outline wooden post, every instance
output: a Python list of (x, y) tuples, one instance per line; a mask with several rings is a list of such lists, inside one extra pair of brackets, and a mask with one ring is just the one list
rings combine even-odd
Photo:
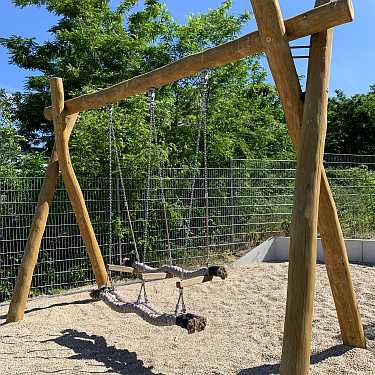
[[(335, 202), (333, 198), (325, 171), (323, 170), (322, 175), (319, 208), (318, 228), (321, 237), (324, 253), (326, 267), (340, 327), (342, 339), (344, 344), (350, 346), (366, 349), (366, 341), (361, 316), (358, 307), (356, 294), (353, 286), (348, 257), (344, 238), (337, 213)], [(325, 216), (326, 212), (335, 212), (335, 216)]]
[(50, 79), (51, 87), (51, 92), (53, 112), (53, 121), (54, 125), (56, 149), (64, 183), (74, 210), (77, 222), (91, 262), (98, 286), (100, 287), (106, 284), (108, 278), (107, 273), (100, 249), (90, 219), (82, 192), (79, 184), (74, 172), (71, 161), (69, 151), (69, 133), (67, 130), (67, 117), (64, 111), (64, 95), (62, 79), (54, 77)]
[(313, 307), (315, 294), (315, 280), (317, 252), (317, 232), (318, 210), (322, 167), (327, 124), (328, 89), (330, 70), (332, 39), (332, 31), (328, 30), (312, 36), (311, 40), (310, 55), (303, 121), (300, 137), (300, 143), (297, 155), (297, 164), (295, 180), (294, 206), (292, 219), (289, 258), (288, 289), (281, 368), (281, 374), (290, 375), (309, 374), (310, 363)]
[[(59, 170), (57, 153), (54, 145), (50, 160), (47, 167), (41, 189), (39, 193), (37, 206), (36, 208), (21, 264), (18, 271), (16, 283), (13, 293), (7, 316), (7, 323), (19, 321), (23, 319), (26, 305), (32, 281), (32, 277), (37, 261), (41, 243), (45, 230), (51, 204), (54, 196)], [(70, 135), (77, 118), (77, 114), (67, 116), (67, 128)]]
[[(366, 348), (366, 343), (350, 273), (349, 264), (344, 240), (335, 205), (326, 175), (322, 166), (321, 188), (320, 193), (318, 225), (323, 244), (326, 265), (340, 325), (343, 340), (345, 344), (357, 347)], [(301, 88), (283, 25), (280, 8), (276, 2), (270, 1), (252, 1), (261, 37), (272, 73), (277, 86), (288, 126), (289, 133), (296, 149), (298, 149), (300, 128), (303, 120), (303, 104)]]
[[(357, 300), (352, 281), (347, 253), (344, 238), (339, 220), (335, 203), (324, 168), (322, 168), (322, 177), (319, 207), (318, 229), (321, 237), (324, 251), (325, 263), (337, 312), (343, 343), (350, 346), (362, 348), (366, 349), (366, 341), (361, 318), (358, 307)], [(311, 43), (319, 43), (319, 38), (327, 38), (327, 33), (331, 34), (329, 43), (332, 43), (332, 38), (333, 30), (324, 31), (312, 37)], [(330, 0), (316, 0), (315, 6), (317, 7), (330, 2)], [(332, 212), (334, 215), (326, 215), (327, 212)], [(327, 48), (330, 48), (327, 42)]]

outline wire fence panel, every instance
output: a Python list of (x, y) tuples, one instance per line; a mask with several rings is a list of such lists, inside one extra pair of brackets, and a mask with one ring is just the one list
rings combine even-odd
[[(251, 247), (271, 236), (282, 234), (288, 235), (293, 203), (295, 161), (255, 160), (232, 160), (223, 168), (212, 168), (208, 170), (208, 210), (206, 206), (203, 169), (198, 172), (191, 201), (192, 171), (188, 169), (166, 169), (161, 172), (166, 200), (165, 210), (167, 214), (173, 263), (190, 266), (212, 262), (226, 262), (235, 253)], [(93, 282), (94, 278), (79, 231), (71, 205), (61, 181), (59, 181), (48, 221), (32, 283), (32, 295), (51, 293), (84, 285)], [(325, 165), (338, 208), (340, 219), (345, 236), (353, 238), (375, 238), (375, 157), (327, 155)], [(12, 292), (36, 206), (38, 194), (42, 184), (42, 178), (0, 178), (0, 301), (8, 300)], [(112, 182), (113, 210), (110, 224), (108, 178), (93, 178), (85, 177), (79, 179), (95, 231), (106, 263), (119, 264), (126, 257), (134, 258), (134, 248), (119, 179), (115, 177)], [(125, 178), (126, 190), (137, 246), (142, 259), (150, 265), (158, 265), (169, 260), (167, 233), (161, 201), (160, 182), (155, 173), (151, 183), (152, 187), (149, 202), (148, 236), (145, 242), (146, 176)], [(110, 246), (110, 228), (112, 228), (112, 246)], [(189, 210), (192, 217), (189, 224)]]

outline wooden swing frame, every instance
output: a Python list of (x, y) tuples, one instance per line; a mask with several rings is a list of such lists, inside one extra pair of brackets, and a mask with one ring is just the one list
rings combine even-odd
[[(69, 139), (79, 112), (104, 106), (144, 92), (153, 87), (163, 86), (208, 68), (218, 67), (254, 54), (265, 52), (276, 84), (284, 111), (290, 136), (297, 152), (297, 163), (289, 256), (288, 290), (281, 369), (283, 375), (308, 374), (310, 361), (312, 318), (315, 283), (317, 227), (322, 239), (327, 270), (344, 344), (365, 349), (366, 343), (351, 277), (345, 244), (334, 201), (323, 165), (323, 156), (327, 122), (328, 86), (329, 80), (333, 27), (353, 20), (354, 13), (351, 0), (317, 0), (314, 9), (284, 21), (277, 0), (251, 0), (259, 31), (253, 32), (233, 41), (185, 58), (168, 65), (102, 90), (65, 101), (62, 78), (50, 78), (52, 106), (44, 109), (45, 118), (54, 122), (55, 143), (39, 196), (37, 205), (8, 313), (7, 322), (14, 322), (23, 319), (31, 282), (55, 189), (58, 176), (60, 171), (76, 216), (77, 221), (99, 287), (105, 285), (108, 276), (99, 246), (93, 229), (80, 186), (73, 169), (69, 152)], [(311, 35), (311, 39), (306, 93), (303, 95), (288, 41)]]

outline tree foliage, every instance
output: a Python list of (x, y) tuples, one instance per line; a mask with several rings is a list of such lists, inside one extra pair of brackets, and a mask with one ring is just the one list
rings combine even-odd
[(20, 146), (20, 142), (22, 139), (22, 137), (18, 136), (15, 128), (11, 126), (12, 124), (10, 118), (11, 109), (8, 101), (8, 97), (4, 90), (0, 90), (0, 156), (1, 154), (0, 163), (0, 175), (12, 175), (14, 172), (13, 168), (8, 168), (13, 165), (14, 166), (18, 159), (21, 151)]
[(46, 159), (43, 153), (23, 153), (21, 145), (25, 143), (25, 138), (18, 133), (17, 128), (12, 121), (12, 111), (13, 113), (12, 102), (10, 99), (10, 94), (7, 94), (4, 90), (0, 89), (0, 156), (0, 176), (29, 176), (40, 175), (44, 169)]
[[(0, 43), (8, 49), (11, 63), (23, 68), (35, 71), (37, 75), (27, 79), (25, 93), (15, 93), (12, 99), (14, 107), (13, 118), (19, 125), (19, 134), (25, 137), (24, 148), (51, 149), (53, 141), (51, 124), (43, 119), (42, 108), (50, 103), (48, 76), (61, 76), (64, 80), (66, 98), (96, 90), (154, 69), (188, 55), (233, 39), (240, 33), (244, 24), (251, 16), (247, 13), (237, 16), (231, 14), (232, 0), (226, 0), (217, 8), (204, 13), (189, 16), (185, 24), (178, 24), (171, 16), (165, 5), (156, 0), (146, 0), (141, 11), (134, 7), (136, 0), (122, 0), (116, 9), (111, 9), (109, 0), (89, 0), (82, 2), (67, 0), (14, 0), (14, 4), (21, 7), (33, 5), (43, 6), (59, 17), (58, 23), (50, 29), (51, 40), (38, 44), (35, 39), (16, 36), (0, 39)], [(210, 76), (208, 122), (210, 163), (219, 164), (228, 158), (289, 157), (292, 152), (279, 102), (273, 88), (265, 83), (265, 73), (257, 57), (242, 60), (212, 71)], [(161, 155), (166, 164), (172, 166), (185, 166), (191, 163), (199, 118), (199, 88), (194, 83), (197, 77), (190, 77), (157, 90), (157, 116)], [(142, 95), (119, 103), (115, 109), (115, 127), (123, 165), (144, 168), (147, 158), (148, 120), (146, 96)], [(82, 113), (71, 141), (73, 160), (78, 173), (99, 174), (106, 172), (108, 121), (105, 109)]]
[(371, 86), (368, 94), (358, 94), (348, 98), (342, 91), (336, 91), (336, 96), (330, 99), (329, 104), (328, 123), (327, 144), (326, 151), (333, 153), (371, 154), (375, 154), (375, 86)]

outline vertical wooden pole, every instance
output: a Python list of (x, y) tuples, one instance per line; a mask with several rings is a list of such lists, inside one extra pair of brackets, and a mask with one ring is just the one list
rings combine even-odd
[[(344, 240), (335, 205), (326, 175), (323, 167), (321, 167), (322, 172), (320, 193), (318, 225), (323, 244), (326, 265), (337, 312), (344, 344), (364, 348), (366, 344), (360, 315), (358, 309), (356, 298), (350, 274), (349, 264)], [(262, 1), (252, 0), (253, 6), (259, 29), (260, 36), (265, 49), (272, 74), (276, 83), (288, 126), (288, 130), (295, 147), (298, 151), (299, 145), (300, 128), (303, 121), (303, 106), (302, 93), (298, 77), (285, 33), (285, 29), (280, 9), (277, 2), (266, 0)]]
[[(44, 233), (49, 213), (51, 203), (53, 199), (59, 172), (58, 158), (55, 146), (54, 146), (50, 160), (48, 164), (40, 192), (39, 193), (37, 207), (34, 215), (21, 264), (18, 271), (16, 282), (7, 316), (7, 322), (15, 322), (23, 319), (26, 305), (32, 281), (32, 277), (37, 261), (41, 243)], [(67, 116), (67, 128), (70, 135), (77, 118), (78, 114)]]
[(281, 368), (281, 374), (309, 374), (311, 348), (312, 318), (315, 293), (315, 275), (317, 251), (317, 228), (320, 187), (327, 122), (328, 89), (330, 70), (332, 38), (332, 32), (330, 30), (313, 35), (311, 39), (310, 55), (303, 121), (300, 138), (300, 145), (297, 155), (297, 164), (295, 182), (295, 192), (289, 253), (288, 289)]
[(69, 134), (67, 130), (67, 117), (64, 113), (64, 95), (62, 79), (54, 77), (50, 79), (53, 114), (53, 119), (55, 134), (55, 139), (56, 149), (64, 183), (74, 210), (77, 222), (91, 262), (98, 286), (100, 287), (106, 284), (108, 278), (107, 273), (100, 249), (90, 219), (83, 195), (78, 181), (75, 175), (72, 165), (69, 152)]
[[(325, 263), (335, 304), (342, 337), (343, 343), (350, 346), (362, 348), (366, 348), (366, 341), (361, 318), (358, 307), (357, 300), (352, 281), (347, 253), (344, 238), (339, 220), (335, 203), (324, 168), (322, 168), (322, 176), (319, 209), (318, 228), (322, 241), (325, 259)], [(311, 44), (319, 43), (319, 39), (328, 38), (327, 48), (331, 48), (333, 30), (327, 30), (315, 35), (311, 40)], [(331, 2), (330, 0), (316, 0), (315, 7)], [(349, 4), (354, 17), (354, 11), (351, 3)], [(331, 215), (327, 215), (330, 211)]]

